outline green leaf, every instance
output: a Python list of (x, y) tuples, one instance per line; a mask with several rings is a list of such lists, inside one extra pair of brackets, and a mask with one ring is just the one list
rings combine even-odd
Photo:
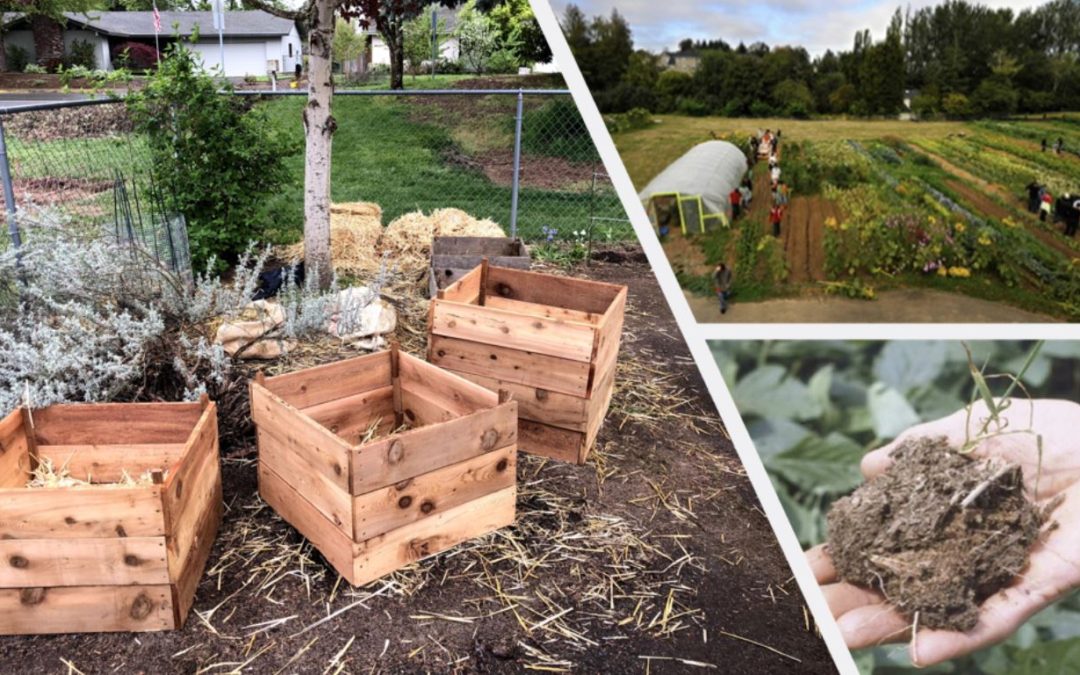
[(776, 365), (766, 365), (752, 371), (738, 381), (732, 392), (737, 407), (744, 417), (755, 415), (761, 417), (809, 420), (821, 416), (823, 410), (809, 395), (808, 387), (793, 377), (788, 377), (786, 369)]
[(940, 376), (947, 361), (948, 343), (941, 341), (905, 341), (889, 341), (882, 350), (874, 365), (874, 374), (878, 380), (892, 387), (905, 395), (913, 390), (929, 386)]
[(815, 436), (806, 439), (793, 448), (766, 461), (766, 467), (807, 492), (818, 494), (826, 493), (839, 494), (848, 492), (863, 482), (859, 466), (864, 453), (863, 448), (851, 439), (836, 431), (823, 438)]
[(1044, 675), (1050, 673), (1058, 675), (1080, 675), (1080, 638), (1062, 641), (1038, 643), (1027, 649), (1009, 650), (1013, 659), (1013, 668), (1011, 672), (1015, 675)]
[(919, 423), (920, 419), (915, 411), (902, 394), (881, 382), (873, 384), (868, 393), (868, 404), (875, 434), (879, 439), (890, 439), (894, 438), (907, 429)]
[(756, 449), (763, 461), (769, 458), (793, 448), (813, 433), (802, 425), (789, 420), (780, 418), (775, 419), (767, 418), (754, 421), (747, 427)]

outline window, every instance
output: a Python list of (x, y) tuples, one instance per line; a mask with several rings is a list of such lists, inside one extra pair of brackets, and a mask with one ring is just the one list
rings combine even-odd
[(288, 45), (288, 56), (291, 57), (293, 56), (293, 44), (290, 42)]

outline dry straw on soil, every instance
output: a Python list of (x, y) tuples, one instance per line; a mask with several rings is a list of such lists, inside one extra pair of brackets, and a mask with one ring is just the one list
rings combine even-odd
[[(418, 211), (402, 215), (384, 229), (382, 223), (382, 211), (378, 204), (365, 202), (335, 203), (331, 208), (331, 257), (336, 273), (348, 275), (362, 275), (378, 272), (385, 257), (393, 267), (410, 275), (428, 268), (432, 240), (437, 236), (480, 236), (503, 237), (505, 233), (500, 225), (490, 220), (476, 218), (461, 210), (450, 208), (439, 209), (428, 214)], [(303, 242), (282, 249), (280, 256), (286, 260), (301, 259), (304, 253)]]

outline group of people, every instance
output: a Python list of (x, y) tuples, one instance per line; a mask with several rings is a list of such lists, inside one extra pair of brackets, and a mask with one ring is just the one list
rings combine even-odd
[(1032, 181), (1027, 187), (1028, 197), (1028, 211), (1034, 214), (1038, 214), (1040, 221), (1055, 223), (1059, 222), (1063, 223), (1065, 236), (1074, 237), (1080, 229), (1080, 195), (1067, 192), (1059, 196), (1056, 200), (1047, 187), (1040, 184), (1036, 181)]
[[(1065, 143), (1063, 138), (1059, 137), (1053, 145), (1053, 149), (1056, 154), (1061, 155), (1065, 150)], [(1041, 148), (1042, 152), (1046, 152), (1049, 146), (1048, 139), (1044, 137), (1041, 142)]]

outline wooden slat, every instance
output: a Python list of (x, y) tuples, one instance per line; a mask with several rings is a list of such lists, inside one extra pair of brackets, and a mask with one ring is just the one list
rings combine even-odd
[(585, 437), (585, 433), (558, 428), (529, 420), (521, 419), (519, 423), (519, 451), (547, 457), (557, 460), (572, 463), (580, 463)]
[(361, 495), (509, 445), (517, 443), (517, 403), (513, 401), (440, 424), (414, 429), (353, 449), (351, 495)]
[(611, 368), (590, 400), (589, 423), (578, 464), (583, 464), (594, 444), (609, 409), (614, 390), (615, 369)]
[(167, 518), (168, 550), (170, 571), (174, 580), (187, 563), (188, 557), (195, 551), (199, 530), (204, 514), (214, 508), (214, 499), (220, 499), (221, 474), (220, 469), (216, 407), (212, 402), (204, 412), (189, 441), (183, 456), (171, 470), (164, 487), (163, 496)]
[(598, 325), (602, 319), (604, 315), (591, 313), (570, 309), (505, 298), (495, 295), (488, 295), (484, 306), (501, 309), (519, 314), (588, 325)]
[(30, 461), (29, 450), (30, 446), (29, 439), (24, 427), (22, 409), (16, 409), (0, 422), (0, 488), (11, 488), (23, 486), (29, 479)]
[(166, 534), (160, 486), (126, 488), (93, 486), (70, 488), (17, 488), (0, 490), (0, 539), (35, 539), (66, 538), (154, 537)]
[(497, 405), (499, 396), (466, 379), (432, 365), (410, 355), (402, 353), (400, 360), (400, 372), (403, 391), (410, 391), (418, 393), (456, 415), (467, 415)]
[(448, 301), (465, 304), (472, 304), (478, 301), (480, 293), (481, 267), (477, 266), (454, 283), (438, 292), (438, 298)]
[[(336, 435), (314, 421), (257, 383), (253, 381), (250, 385), (252, 417), (258, 428), (265, 429), (276, 437), (286, 442), (290, 451), (299, 456), (332, 483), (347, 491), (349, 484), (349, 454), (351, 446)], [(389, 362), (387, 358), (387, 373), (389, 373)]]
[(485, 343), (579, 361), (589, 362), (593, 354), (594, 328), (580, 324), (522, 315), (491, 307), (482, 307), (439, 301), (434, 301), (432, 332), (438, 335)]
[(101, 539), (66, 539), (0, 540), (0, 588), (117, 585), (148, 585), (169, 583), (165, 537), (129, 537)]
[(432, 364), (455, 371), (495, 377), (501, 380), (583, 397), (587, 394), (590, 368), (588, 363), (560, 358), (487, 344), (433, 335), (429, 339), (428, 359)]
[(440, 404), (415, 391), (403, 390), (402, 397), (403, 419), (411, 428), (417, 428), (423, 426), (444, 423), (462, 416), (447, 409)]
[(172, 587), (175, 624), (177, 628), (183, 627), (194, 600), (198, 586), (203, 576), (223, 515), (223, 499), (221, 483), (217, 481), (214, 495), (210, 502), (210, 508), (204, 512), (202, 520), (197, 524), (194, 537), (191, 544), (192, 550), (185, 558), (183, 566), (178, 577), (174, 578)]
[(359, 546), (351, 581), (355, 586), (364, 585), (404, 566), (451, 548), (460, 543), (512, 524), (515, 518), (516, 486), (511, 486), (366, 541)]
[(488, 278), (489, 296), (545, 305), (599, 315), (604, 314), (615, 299), (622, 287), (614, 284), (505, 268), (491, 268)]
[(519, 405), (519, 418), (537, 421), (554, 426), (580, 431), (585, 431), (588, 425), (588, 413), (589, 403), (587, 399), (510, 382), (506, 382), (496, 378), (468, 373), (461, 374), (493, 392), (505, 389)]
[(259, 485), (259, 494), (267, 504), (311, 543), (342, 576), (349, 578), (352, 574), (354, 557), (354, 545), (351, 539), (320, 513), (316, 508), (264, 463), (260, 462), (258, 467)]
[(443, 512), (498, 490), (516, 485), (516, 446), (511, 446), (472, 458), (388, 487), (353, 498), (354, 540), (362, 541)]
[(394, 416), (394, 387), (389, 385), (381, 388), (341, 398), (315, 406), (302, 409), (301, 412), (345, 441), (350, 444), (359, 442), (374, 422), (392, 425)]
[(43, 445), (38, 447), (38, 457), (50, 459), (57, 469), (64, 466), (72, 477), (96, 483), (113, 483), (121, 481), (125, 472), (135, 479), (148, 470), (165, 471), (181, 457), (185, 446), (181, 443), (162, 444), (112, 445)]
[(331, 481), (325, 473), (317, 470), (304, 460), (303, 456), (293, 452), (290, 445), (263, 427), (257, 430), (259, 445), (259, 461), (266, 464), (275, 474), (281, 477), (292, 489), (300, 494), (326, 518), (347, 535), (351, 536), (352, 532), (351, 499), (350, 494), (339, 485)]
[(174, 620), (170, 587), (166, 585), (138, 585), (134, 586), (87, 586), (11, 589), (0, 589), (0, 635), (64, 633), (150, 631), (168, 630), (174, 628)]
[(390, 382), (390, 366), (389, 351), (370, 354), (265, 379), (264, 385), (268, 390), (298, 409), (305, 408), (341, 398), (389, 386)]
[(617, 360), (624, 319), (627, 290), (624, 286), (612, 306), (602, 319), (597, 337), (590, 391), (594, 390), (599, 382), (603, 381), (609, 371), (614, 370)]
[(185, 443), (201, 414), (201, 406), (197, 403), (97, 403), (54, 405), (33, 412), (37, 445), (84, 445)]

